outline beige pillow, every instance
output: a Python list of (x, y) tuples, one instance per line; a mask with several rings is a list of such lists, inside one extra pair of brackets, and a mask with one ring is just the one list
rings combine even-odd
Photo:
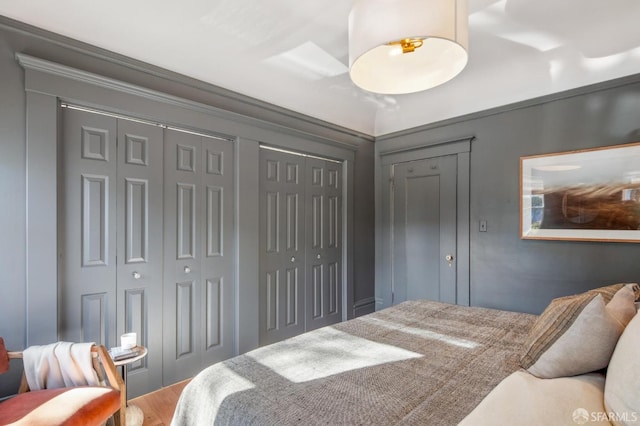
[(607, 305), (604, 299), (613, 294), (611, 286), (586, 292), (581, 294), (554, 299), (536, 321), (530, 333), (525, 346), (526, 350), (521, 359), (521, 366), (532, 374), (541, 378), (552, 378), (577, 375), (605, 368), (608, 364), (618, 339), (627, 324), (635, 314), (636, 284), (626, 284), (619, 287)]
[(499, 383), (458, 426), (475, 426), (516, 425), (523, 426), (556, 425), (571, 425), (584, 424), (589, 420), (588, 425), (611, 425), (605, 418), (592, 418), (592, 413), (604, 413), (604, 395), (605, 379), (602, 374), (593, 373), (571, 377), (565, 377), (553, 379), (541, 379), (521, 370), (512, 374)]
[(621, 290), (617, 292), (611, 300), (606, 306), (608, 312), (625, 328), (635, 316), (637, 309), (635, 303), (640, 294), (640, 285), (633, 283), (631, 284), (626, 284)]
[(635, 316), (624, 331), (616, 346), (608, 367), (605, 388), (604, 401), (606, 409), (613, 414), (610, 420), (616, 425), (640, 425), (640, 316)]

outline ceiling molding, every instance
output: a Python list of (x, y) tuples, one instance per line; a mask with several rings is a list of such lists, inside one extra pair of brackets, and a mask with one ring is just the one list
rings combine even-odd
[(25, 69), (32, 70), (108, 89), (183, 108), (204, 113), (221, 119), (234, 121), (238, 123), (287, 134), (314, 141), (351, 150), (356, 150), (359, 143), (347, 143), (343, 141), (326, 138), (320, 135), (305, 132), (289, 127), (246, 116), (198, 102), (179, 97), (89, 72), (17, 52), (15, 56), (18, 63)]
[(626, 86), (639, 83), (640, 81), (640, 74), (633, 75), (624, 77), (567, 90), (565, 91), (542, 96), (469, 114), (440, 121), (376, 137), (375, 142), (388, 142), (401, 139), (419, 134), (434, 129), (492, 116), (516, 110), (537, 106), (556, 101)]
[(416, 160), (417, 159), (459, 154), (462, 153), (469, 153), (471, 150), (471, 144), (475, 136), (464, 137), (441, 141), (436, 141), (415, 146), (402, 147), (397, 149), (392, 148), (388, 149), (379, 149), (378, 152), (381, 158), (381, 165), (387, 165)]
[[(309, 138), (319, 139), (343, 146), (358, 147), (363, 141), (374, 142), (373, 136), (340, 126), (293, 111), (198, 80), (85, 43), (20, 22), (0, 15), (0, 28), (12, 31), (50, 43), (75, 52), (175, 83), (188, 88), (201, 91), (207, 98), (206, 103), (193, 101), (178, 96), (166, 95), (167, 99), (173, 98), (199, 105), (218, 114), (232, 114), (235, 120), (249, 124), (296, 133)], [(63, 74), (74, 68), (58, 64), (47, 68), (47, 65), (36, 65), (34, 61), (24, 61), (34, 67), (40, 66), (42, 71)], [(106, 84), (114, 84), (124, 89), (127, 83), (117, 84), (118, 80), (103, 76), (94, 77), (94, 81)], [(149, 94), (155, 92), (155, 97), (164, 94), (157, 90), (143, 89), (136, 85), (129, 85)], [(85, 77), (91, 79), (88, 72)], [(54, 61), (47, 61), (54, 65)]]

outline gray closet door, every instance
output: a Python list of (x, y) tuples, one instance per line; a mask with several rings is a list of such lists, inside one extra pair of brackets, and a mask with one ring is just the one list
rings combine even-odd
[(393, 265), (394, 303), (414, 299), (427, 299), (452, 303), (456, 303), (456, 269), (454, 264), (456, 256), (456, 185), (457, 162), (455, 156), (445, 156), (397, 164), (393, 166), (393, 198), (392, 202), (393, 244)]
[(163, 236), (161, 232), (163, 221), (163, 136), (161, 127), (120, 119), (118, 123), (118, 133), (117, 212), (117, 303), (116, 307), (117, 323), (117, 336), (127, 332), (136, 332), (139, 344), (148, 347), (148, 356), (129, 365), (127, 388), (129, 399), (161, 387), (162, 353), (162, 255)]
[(304, 157), (276, 151), (261, 149), (260, 154), (260, 234), (259, 238), (260, 250), (259, 308), (260, 328), (260, 345), (266, 344), (299, 334), (305, 330), (305, 291), (304, 286), (305, 264), (305, 186)]
[(342, 228), (342, 181), (341, 164), (313, 158), (306, 158), (306, 165), (306, 268), (306, 331), (341, 321), (342, 317)]
[(116, 189), (117, 159), (116, 150), (117, 122), (115, 118), (64, 108), (62, 112), (63, 124), (61, 166), (63, 172), (59, 203), (59, 336), (61, 340), (77, 342), (93, 342), (110, 347), (117, 345), (116, 331)]
[(172, 130), (165, 130), (165, 233), (164, 352), (164, 386), (193, 376), (204, 367), (233, 355), (234, 305), (233, 271), (234, 259), (232, 234), (233, 226), (233, 146), (230, 142)]
[(159, 231), (162, 225), (162, 131), (157, 127), (87, 112), (64, 108), (62, 112), (63, 127), (62, 154), (63, 187), (60, 192), (60, 310), (59, 334), (61, 339), (72, 341), (92, 341), (109, 347), (118, 346), (120, 333), (137, 331), (139, 343), (148, 347), (149, 356), (129, 366), (128, 397), (134, 397), (159, 387), (161, 374), (162, 310), (162, 235)]

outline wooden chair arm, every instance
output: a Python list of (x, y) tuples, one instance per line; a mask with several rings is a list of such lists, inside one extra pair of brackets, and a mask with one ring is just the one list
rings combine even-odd
[[(18, 389), (18, 393), (24, 393), (30, 391), (26, 376), (24, 373), (21, 375), (21, 379), (20, 384)], [(9, 360), (14, 359), (22, 359), (24, 354), (20, 351), (9, 351), (7, 352)]]
[(112, 387), (117, 390), (121, 391), (125, 390), (124, 382), (121, 376), (117, 371), (112, 359), (107, 350), (102, 344), (98, 346), (94, 346), (92, 350), (97, 352), (100, 362), (103, 366), (109, 382)]
[(92, 352), (96, 353), (103, 367), (109, 383), (112, 387), (120, 392), (120, 408), (119, 413), (114, 416), (116, 426), (126, 426), (126, 408), (127, 404), (126, 387), (121, 376), (117, 371), (114, 363), (106, 348), (102, 345), (97, 345), (92, 348)]

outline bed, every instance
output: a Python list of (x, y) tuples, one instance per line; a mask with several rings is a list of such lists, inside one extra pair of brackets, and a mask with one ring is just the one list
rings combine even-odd
[(461, 421), (502, 380), (519, 369), (519, 358), (524, 341), (537, 316), (528, 314), (474, 307), (465, 307), (430, 301), (408, 301), (386, 309), (332, 326), (326, 327), (255, 350), (209, 367), (197, 375), (185, 388), (178, 402), (172, 425), (231, 424), (278, 425), (299, 424), (311, 425), (394, 424), (454, 425)]

